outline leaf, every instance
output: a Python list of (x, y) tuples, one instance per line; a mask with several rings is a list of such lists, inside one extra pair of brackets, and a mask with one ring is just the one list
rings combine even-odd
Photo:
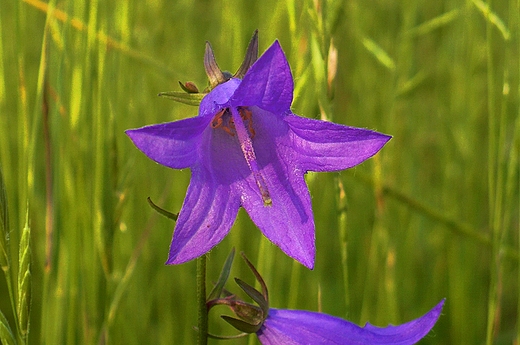
[(9, 223), (8, 212), (7, 199), (5, 191), (5, 187), (4, 183), (1, 168), (0, 171), (0, 268), (5, 272), (9, 269), (10, 265), (9, 258)]
[(19, 246), (19, 261), (18, 284), (18, 321), (21, 334), (25, 337), (29, 330), (29, 320), (31, 300), (31, 272), (30, 268), (31, 260), (30, 234), (29, 217), (29, 212), (27, 209), (26, 216), (26, 222), (22, 232), (22, 234)]
[(374, 56), (379, 62), (393, 72), (395, 70), (396, 66), (394, 61), (383, 48), (380, 47), (376, 42), (371, 39), (367, 37), (362, 37), (361, 39), (362, 43), (367, 50), (374, 55)]
[(0, 340), (2, 344), (7, 345), (16, 345), (16, 341), (9, 326), (8, 320), (6, 318), (2, 312), (0, 310)]

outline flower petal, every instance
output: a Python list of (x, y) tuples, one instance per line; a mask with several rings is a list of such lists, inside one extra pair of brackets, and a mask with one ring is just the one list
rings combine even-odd
[(398, 326), (390, 326), (383, 328), (373, 326), (367, 323), (365, 327), (361, 327), (343, 319), (320, 313), (314, 312), (295, 310), (271, 309), (262, 327), (257, 333), (260, 342), (264, 345), (288, 345), (311, 344), (358, 344), (401, 345), (414, 344), (424, 337), (432, 328), (438, 320), (445, 300), (443, 300), (423, 316), (417, 319)]
[(209, 116), (213, 117), (218, 111), (222, 109), (224, 105), (228, 103), (229, 100), (235, 91), (242, 81), (240, 79), (232, 78), (226, 82), (217, 86), (209, 93), (203, 98), (200, 104), (199, 111), (199, 116)]
[(314, 268), (315, 254), (315, 229), (309, 192), (303, 177), (303, 172), (294, 172), (289, 176), (283, 168), (283, 164), (276, 162), (272, 165), (268, 166), (261, 170), (266, 181), (272, 203), (270, 206), (265, 206), (262, 198), (258, 191), (255, 180), (250, 175), (241, 186), (246, 197), (242, 199), (242, 205), (253, 221), (266, 237), (289, 256), (295, 259), (310, 269)]
[(293, 149), (298, 153), (298, 160), (305, 171), (314, 171), (318, 172), (343, 170), (354, 166), (361, 163), (375, 154), (390, 140), (391, 136), (365, 129), (351, 127), (324, 121), (305, 118), (294, 115), (288, 115), (285, 119), (291, 129)]
[(253, 174), (247, 173), (242, 180), (237, 180), (237, 185), (242, 195), (242, 205), (253, 221), (266, 237), (291, 257), (297, 260), (310, 269), (314, 267), (315, 249), (314, 223), (309, 191), (303, 176), (305, 172), (293, 166), (294, 153), (287, 143), (288, 125), (276, 115), (252, 106), (252, 118), (255, 135), (252, 140), (258, 164), (259, 171), (265, 182), (272, 203), (268, 207), (265, 203)]
[(233, 194), (229, 184), (216, 183), (211, 171), (200, 165), (196, 165), (192, 170), (192, 176), (185, 200), (180, 212), (174, 232), (167, 264), (180, 264), (200, 256), (209, 251), (227, 235), (236, 217), (240, 204), (239, 196)]
[(288, 62), (278, 41), (275, 41), (251, 67), (244, 77), (243, 81), (232, 96), (231, 101), (233, 106), (257, 106), (267, 111), (277, 114), (283, 114), (289, 111), (292, 102), (294, 85), (290, 68)]
[(160, 164), (176, 169), (183, 169), (194, 165), (197, 159), (198, 144), (200, 136), (207, 127), (211, 118), (194, 117), (178, 121), (148, 126), (136, 129), (130, 129), (125, 132), (131, 139), (136, 146), (151, 159)]

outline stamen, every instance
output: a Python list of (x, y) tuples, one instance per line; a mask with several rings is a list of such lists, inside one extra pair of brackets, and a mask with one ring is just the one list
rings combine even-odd
[(211, 126), (213, 129), (218, 128), (222, 125), (223, 121), (223, 119), (222, 118), (226, 110), (227, 109), (222, 109), (220, 112), (215, 115), (212, 121)]
[(232, 118), (228, 118), (228, 123), (226, 124), (224, 123), (225, 119), (223, 118), (226, 113), (228, 109), (224, 108), (214, 116), (213, 120), (212, 118), (211, 126), (213, 129), (220, 128), (225, 131), (228, 135), (233, 136), (235, 135), (233, 131), (234, 129), (234, 125), (232, 122)]
[(254, 138), (255, 134), (256, 134), (254, 128), (253, 129), (252, 113), (248, 108), (242, 107), (238, 109), (240, 110), (239, 111), (241, 116), (245, 123), (247, 123), (247, 128), (251, 136), (251, 138)]
[(249, 117), (249, 123), (252, 124), (251, 119), (252, 113), (242, 107), (240, 112), (235, 108), (230, 108), (235, 129), (240, 143), (240, 146), (249, 168), (251, 171), (261, 194), (264, 206), (272, 206), (272, 201), (265, 180), (258, 166), (255, 153), (253, 148), (251, 139), (248, 134), (241, 115), (245, 113), (244, 117)]
[[(216, 114), (212, 120), (211, 125), (212, 128), (215, 129), (219, 128), (223, 130), (231, 136), (235, 135), (236, 130), (233, 118), (228, 115), (230, 115), (228, 109), (224, 108)], [(249, 132), (251, 138), (255, 138), (254, 137), (256, 133), (253, 127), (252, 112), (248, 109), (244, 107), (240, 107), (238, 110), (242, 119)], [(229, 116), (224, 117), (226, 114)]]

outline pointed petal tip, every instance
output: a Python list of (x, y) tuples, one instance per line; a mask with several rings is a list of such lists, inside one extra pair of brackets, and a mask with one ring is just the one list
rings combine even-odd
[(123, 132), (133, 141), (131, 142), (135, 142), (135, 137), (139, 135), (138, 132), (139, 129), (128, 129)]
[(302, 264), (310, 270), (314, 270), (314, 266), (315, 264), (313, 260), (312, 262), (304, 264)]
[[(167, 261), (166, 260), (165, 265), (176, 265), (183, 264), (194, 259), (198, 257), (199, 256), (191, 257), (192, 256), (187, 257), (187, 255), (182, 255), (182, 253), (172, 253), (172, 251), (170, 251)], [(203, 254), (199, 255), (200, 256)]]
[(310, 270), (314, 270), (315, 264), (315, 250), (310, 253), (304, 253), (308, 255), (305, 255), (305, 257), (302, 257), (301, 260), (298, 260), (302, 265), (306, 267)]
[(433, 308), (436, 309), (441, 309), (443, 308), (446, 301), (446, 298), (444, 298)]
[(304, 266), (310, 270), (314, 270), (315, 266), (315, 253), (313, 253), (309, 255), (306, 254), (308, 253), (301, 253), (298, 255), (294, 255), (296, 256), (288, 255), (290, 256)]

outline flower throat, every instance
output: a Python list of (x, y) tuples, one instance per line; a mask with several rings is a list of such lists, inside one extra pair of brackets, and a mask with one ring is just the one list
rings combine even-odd
[[(215, 115), (211, 123), (211, 127), (214, 129), (221, 129), (231, 136), (237, 135), (243, 155), (254, 178), (265, 206), (272, 206), (272, 200), (264, 178), (258, 166), (255, 152), (251, 140), (256, 135), (253, 125), (252, 112), (245, 107), (231, 107), (223, 109)], [(224, 115), (228, 115), (231, 113), (230, 117)]]

